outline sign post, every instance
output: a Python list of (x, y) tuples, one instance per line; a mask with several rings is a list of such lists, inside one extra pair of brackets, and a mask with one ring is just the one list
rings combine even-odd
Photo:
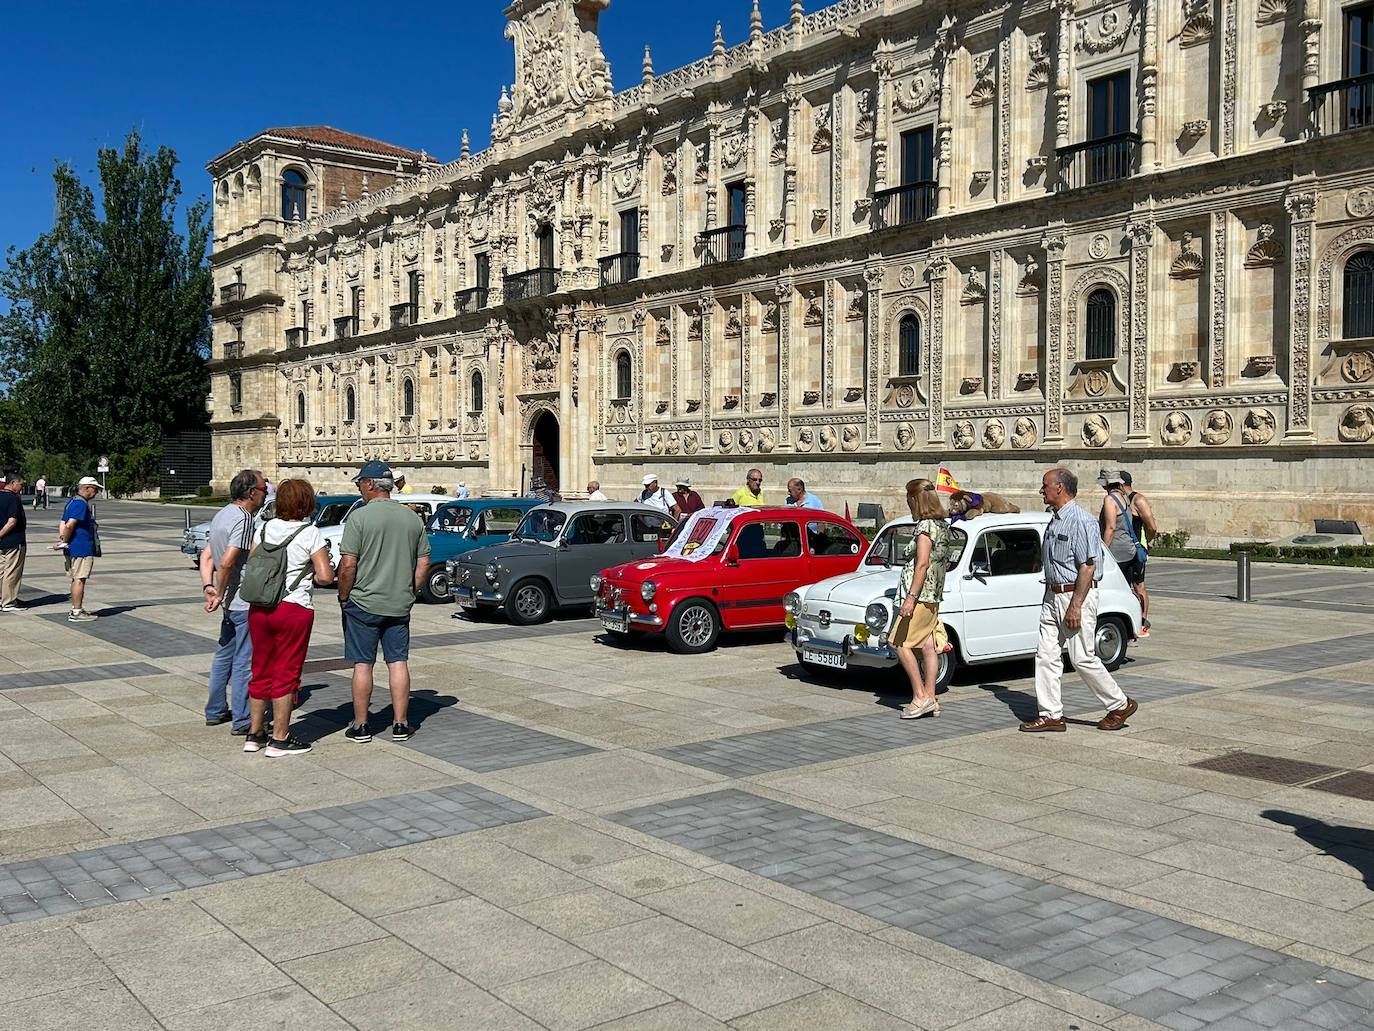
[(102, 455), (98, 460), (97, 472), (101, 475), (101, 489), (102, 495), (107, 495), (106, 484), (106, 475), (109, 471), (109, 457)]

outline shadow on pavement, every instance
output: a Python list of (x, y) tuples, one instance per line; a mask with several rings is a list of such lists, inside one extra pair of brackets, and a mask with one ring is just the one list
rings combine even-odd
[[(340, 685), (346, 695), (339, 703), (331, 707), (297, 711), (302, 714), (292, 724), (292, 734), (304, 742), (312, 743), (346, 728), (352, 720), (353, 711), (348, 681), (343, 681)], [(409, 702), (408, 719), (410, 726), (417, 730), (431, 717), (442, 710), (457, 704), (460, 699), (451, 695), (444, 695), (432, 690), (413, 690)], [(394, 721), (394, 713), (388, 697), (387, 703), (382, 709), (373, 709), (369, 716), (369, 724), (376, 734), (379, 728), (389, 727)], [(315, 692), (335, 685), (311, 684), (303, 686), (302, 705), (310, 700)], [(377, 689), (386, 697), (385, 684), (378, 684)]]
[(1353, 868), (1362, 877), (1366, 887), (1374, 891), (1374, 829), (1329, 824), (1319, 819), (1280, 810), (1265, 810), (1259, 815), (1271, 821), (1292, 827), (1296, 836)]

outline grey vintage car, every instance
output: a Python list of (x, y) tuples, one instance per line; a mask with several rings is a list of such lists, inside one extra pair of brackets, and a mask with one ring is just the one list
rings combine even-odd
[(529, 510), (507, 542), (469, 551), (448, 561), (449, 593), (468, 612), (504, 610), (512, 623), (524, 625), (545, 621), (556, 607), (592, 606), (591, 578), (604, 569), (656, 553), (675, 527), (674, 520), (660, 509), (634, 503), (583, 502), (545, 505)]

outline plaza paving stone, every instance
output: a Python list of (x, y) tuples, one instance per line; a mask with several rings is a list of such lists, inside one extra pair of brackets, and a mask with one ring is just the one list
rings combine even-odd
[[(0, 619), (0, 1027), (219, 1028), (223, 1026), (650, 1029), (893, 1028), (1032, 1031), (1374, 1028), (1374, 801), (1193, 766), (1241, 751), (1369, 774), (1374, 661), (1368, 658), (1369, 571), (1256, 566), (1256, 605), (1234, 604), (1231, 565), (1152, 560), (1154, 636), (1134, 647), (1120, 680), (1142, 708), (1119, 734), (1097, 732), (1095, 699), (1067, 676), (1068, 734), (1028, 736), (1014, 728), (1034, 707), (1029, 661), (961, 670), (936, 720), (898, 721), (905, 684), (877, 673), (810, 677), (776, 633), (726, 637), (712, 655), (675, 656), (656, 641), (616, 645), (578, 611), (536, 629), (451, 617), (452, 606), (417, 606), (412, 637), (417, 737), (358, 746), (341, 737), (351, 707), (333, 592), (319, 591), (306, 702), (294, 725), (314, 751), (288, 761), (243, 754), (240, 740), (204, 725), (205, 677), (220, 616), (203, 613), (193, 565), (177, 552), (182, 510), (107, 502), (100, 507), (108, 544), (89, 586), (96, 624), (68, 625), (60, 556), (31, 552), (24, 611)], [(379, 669), (373, 726), (389, 719), (384, 672)], [(1292, 607), (1305, 608), (1308, 633), (1290, 648)], [(37, 534), (55, 529), (57, 511), (33, 515)]]

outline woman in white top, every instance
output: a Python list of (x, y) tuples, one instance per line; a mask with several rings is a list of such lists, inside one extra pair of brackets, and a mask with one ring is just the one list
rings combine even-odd
[[(265, 521), (255, 533), (254, 550), (265, 542), (271, 548), (287, 542), (285, 593), (281, 602), (273, 607), (250, 605), (248, 624), (252, 645), (252, 671), (249, 685), (250, 725), (244, 747), (246, 753), (265, 749), (269, 758), (310, 752), (310, 745), (290, 737), (289, 726), (300, 683), (314, 620), (311, 588), (330, 584), (335, 580), (327, 546), (313, 519), (317, 498), (306, 480), (288, 479), (279, 484), (276, 493), (276, 518)], [(270, 738), (265, 725), (269, 702), (272, 708), (273, 726)]]

